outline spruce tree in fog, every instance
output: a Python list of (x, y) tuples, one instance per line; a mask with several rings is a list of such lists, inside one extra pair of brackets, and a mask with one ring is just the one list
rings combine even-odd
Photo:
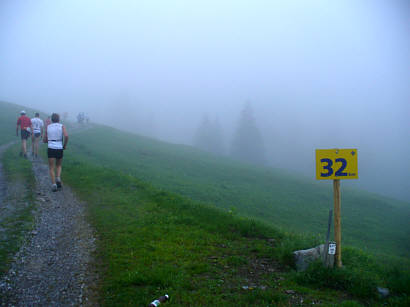
[(230, 153), (233, 158), (244, 161), (249, 163), (258, 164), (265, 164), (265, 149), (263, 139), (261, 134), (258, 128), (257, 128), (251, 105), (247, 103), (240, 114), (240, 118), (238, 123), (237, 128), (234, 134)]
[(217, 119), (212, 122), (209, 120), (208, 116), (204, 116), (200, 124), (194, 137), (194, 145), (198, 148), (203, 150), (217, 154), (224, 154), (223, 143), (222, 130)]
[(208, 147), (210, 136), (211, 125), (207, 115), (205, 115), (202, 120), (195, 134), (194, 139), (194, 146), (198, 148), (203, 150), (208, 151)]
[(210, 151), (216, 154), (220, 154), (221, 155), (225, 154), (223, 135), (222, 129), (218, 119), (216, 118), (212, 123), (212, 141), (210, 145)]

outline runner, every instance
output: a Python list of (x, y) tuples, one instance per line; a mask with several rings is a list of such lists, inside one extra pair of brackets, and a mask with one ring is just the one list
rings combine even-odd
[(45, 121), (45, 130), (50, 123), (51, 125), (51, 120), (49, 115)]
[(29, 137), (31, 133), (32, 124), (30, 118), (25, 115), (27, 113), (23, 110), (19, 113), (22, 115), (18, 118), (17, 122), (16, 131), (16, 135), (18, 136), (19, 125), (21, 129), (21, 135), (22, 145), (21, 149), (20, 156), (24, 155), (25, 158), (27, 158), (27, 140)]
[(35, 118), (32, 118), (31, 121), (33, 130), (32, 139), (32, 151), (33, 157), (37, 158), (38, 154), (39, 139), (43, 137), (43, 128), (44, 124), (42, 120), (39, 117), (39, 112), (35, 113)]
[(49, 171), (52, 183), (52, 191), (54, 192), (62, 187), (61, 177), (62, 167), (63, 151), (66, 147), (68, 140), (68, 135), (65, 126), (59, 123), (59, 114), (53, 113), (51, 117), (51, 124), (47, 126), (45, 134), (43, 140), (44, 143), (48, 143), (48, 153)]

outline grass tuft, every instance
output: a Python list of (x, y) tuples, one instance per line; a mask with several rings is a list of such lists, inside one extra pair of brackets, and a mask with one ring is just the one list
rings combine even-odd
[(19, 145), (14, 145), (7, 149), (3, 154), (2, 159), (2, 163), (8, 187), (8, 198), (3, 200), (3, 206), (1, 207), (0, 226), (1, 231), (0, 234), (0, 276), (7, 271), (13, 254), (18, 250), (25, 238), (25, 234), (32, 226), (33, 220), (33, 216), (32, 212), (35, 208), (33, 193), (35, 184), (30, 161), (19, 157)]

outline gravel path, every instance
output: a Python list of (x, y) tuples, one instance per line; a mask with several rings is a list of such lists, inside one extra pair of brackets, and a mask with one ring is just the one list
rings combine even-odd
[[(15, 256), (14, 261), (8, 273), (0, 282), (0, 306), (69, 306), (96, 305), (96, 287), (97, 275), (91, 264), (95, 243), (93, 231), (85, 219), (84, 204), (77, 200), (69, 187), (65, 186), (61, 191), (51, 192), (51, 187), (47, 165), (41, 160), (37, 160), (31, 165), (36, 178), (36, 197), (38, 205), (35, 215), (35, 226), (29, 234), (26, 242)], [(64, 177), (64, 163), (63, 165), (63, 179)]]

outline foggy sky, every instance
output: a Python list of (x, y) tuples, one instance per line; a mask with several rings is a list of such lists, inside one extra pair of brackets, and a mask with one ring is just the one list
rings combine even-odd
[(72, 118), (80, 111), (87, 112), (93, 120), (173, 142), (190, 144), (201, 119), (206, 114), (211, 118), (218, 117), (228, 144), (235, 128), (241, 109), (247, 100), (252, 104), (257, 122), (264, 136), (269, 160), (273, 166), (298, 170), (314, 178), (314, 148), (350, 147), (359, 149), (359, 180), (354, 183), (374, 191), (410, 200), (410, 96), (410, 1), (364, 1), (360, 0), (334, 1), (106, 1), (98, 0), (36, 1), (0, 0), (0, 100), (26, 105), (48, 112), (68, 111)]

